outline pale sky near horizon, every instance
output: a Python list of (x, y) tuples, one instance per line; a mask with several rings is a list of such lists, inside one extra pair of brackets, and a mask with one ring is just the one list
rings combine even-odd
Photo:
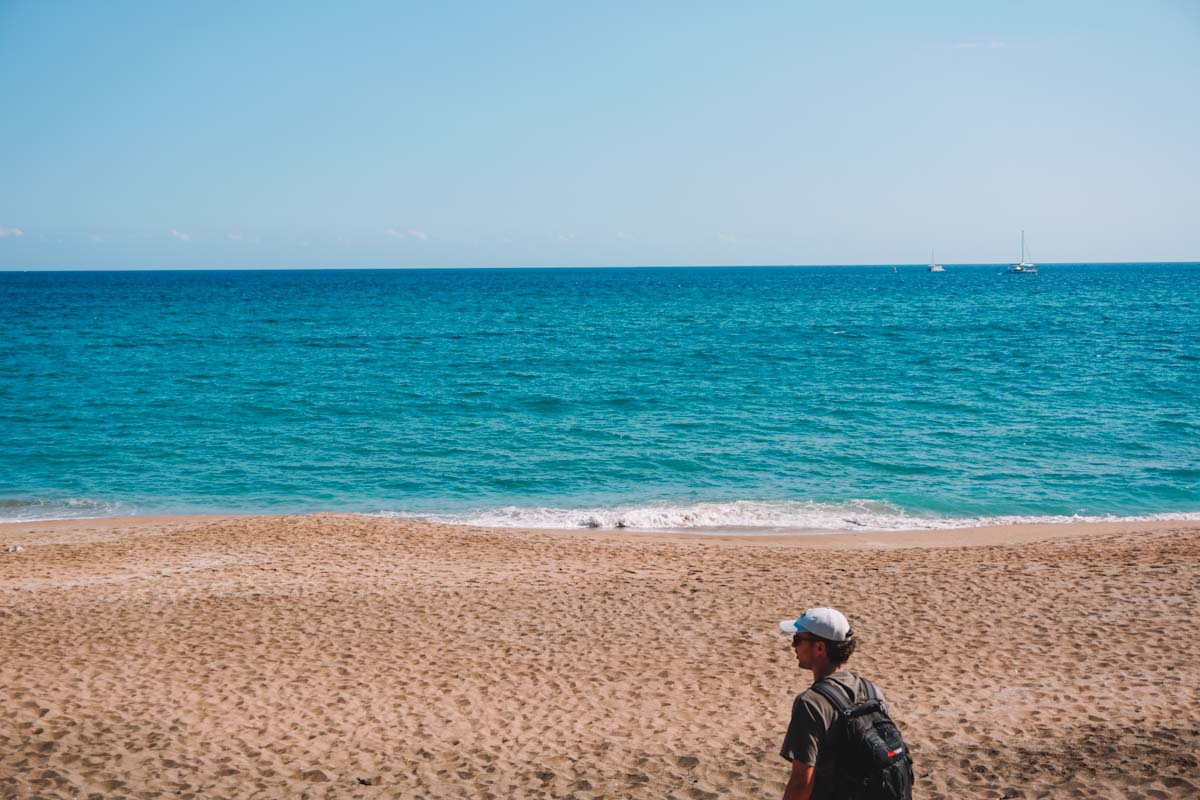
[(1022, 228), (1034, 261), (1200, 261), (1200, 1), (1031, 3), (864, 2), (847, 11), (804, 2), (731, 3), (193, 3), (0, 0), (0, 269), (104, 268), (409, 267), (926, 263), (933, 247), (942, 263), (1005, 263), (1017, 259)]

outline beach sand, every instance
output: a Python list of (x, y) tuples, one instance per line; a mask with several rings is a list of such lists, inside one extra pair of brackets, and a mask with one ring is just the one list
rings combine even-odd
[(917, 759), (918, 798), (1196, 797), (1200, 790), (1200, 523), (1032, 526), (947, 532), (749, 539), (492, 530), (323, 514), (292, 517), (185, 517), (0, 525), (0, 545), (24, 545), (24, 552), (0, 554), (0, 797), (675, 798), (682, 800), (780, 796), (789, 768), (777, 755), (794, 694), (808, 685), (776, 623), (808, 606), (832, 604), (848, 614), (863, 642), (850, 665), (882, 687)]

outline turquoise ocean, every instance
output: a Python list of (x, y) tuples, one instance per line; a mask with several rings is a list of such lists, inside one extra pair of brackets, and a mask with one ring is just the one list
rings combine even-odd
[(1124, 517), (1200, 519), (1200, 264), (1042, 264), (1038, 276), (1005, 275), (998, 265), (949, 266), (939, 275), (918, 267), (881, 267), (82, 272), (0, 272), (0, 520), (19, 520), (159, 513), (347, 511), (506, 526), (811, 531), (947, 527), (994, 522)]

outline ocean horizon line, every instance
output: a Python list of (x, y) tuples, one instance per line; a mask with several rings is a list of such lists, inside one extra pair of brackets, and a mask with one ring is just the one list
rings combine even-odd
[[(924, 269), (929, 265), (922, 262), (887, 261), (875, 263), (775, 264), (647, 264), (625, 265), (498, 265), (463, 266), (405, 266), (229, 267), (56, 267), (50, 268), (28, 267), (0, 267), (0, 274), (104, 273), (109, 272), (131, 273), (284, 272), (418, 272), (482, 271), (643, 270), (700, 269), (713, 270), (730, 269), (828, 269), (851, 268), (907, 268)], [(1066, 261), (1038, 261), (1038, 267), (1078, 266), (1200, 266), (1200, 259), (1188, 260), (1147, 261), (1137, 260), (1106, 261), (1092, 260)], [(1007, 267), (1011, 261), (954, 262), (942, 260), (941, 265), (947, 267), (974, 268)]]

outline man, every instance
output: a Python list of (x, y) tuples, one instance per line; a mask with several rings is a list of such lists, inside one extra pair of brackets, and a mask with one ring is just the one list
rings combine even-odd
[(911, 784), (911, 762), (882, 704), (882, 698), (868, 682), (845, 669), (845, 664), (855, 649), (856, 642), (847, 618), (834, 608), (809, 608), (798, 619), (781, 621), (780, 629), (792, 636), (792, 646), (799, 668), (813, 672), (813, 685), (795, 698), (781, 755), (793, 765), (783, 800), (825, 800), (846, 795), (844, 779), (857, 762), (858, 752), (845, 752), (848, 748), (862, 745), (850, 735), (834, 701), (844, 708), (878, 698), (880, 706), (868, 717), (883, 720), (888, 742), (876, 741), (875, 746), (885, 748), (886, 758), (904, 762), (888, 768), (898, 774), (885, 779), (909, 786), (893, 784), (880, 792), (866, 791), (877, 796), (908, 796)]

